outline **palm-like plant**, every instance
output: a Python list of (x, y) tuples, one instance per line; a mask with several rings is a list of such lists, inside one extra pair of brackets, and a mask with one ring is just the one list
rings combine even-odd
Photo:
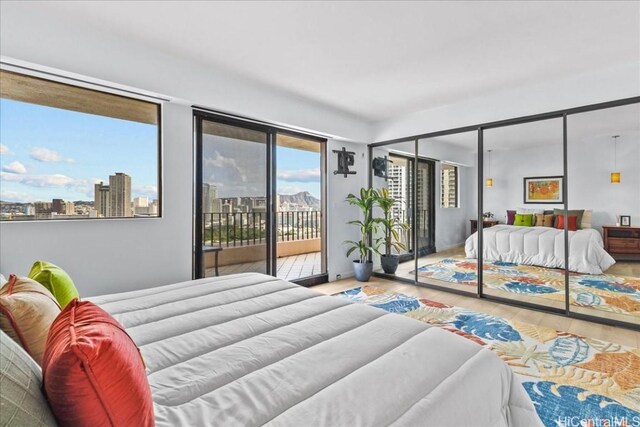
[(359, 256), (359, 263), (367, 263), (370, 253), (380, 253), (378, 249), (381, 243), (382, 238), (377, 238), (373, 240), (373, 244), (369, 244), (369, 235), (374, 233), (377, 229), (378, 221), (372, 217), (372, 210), (377, 197), (377, 193), (375, 189), (371, 188), (361, 188), (359, 197), (351, 193), (347, 196), (346, 201), (351, 205), (359, 208), (363, 216), (363, 220), (352, 220), (347, 223), (359, 226), (360, 230), (360, 237), (359, 241), (347, 240), (342, 243), (350, 245), (347, 254), (348, 258), (353, 252), (357, 251)]
[(391, 197), (387, 188), (383, 187), (379, 191), (375, 192), (375, 197), (374, 204), (377, 204), (381, 209), (383, 213), (383, 218), (376, 218), (374, 221), (382, 225), (384, 230), (384, 235), (383, 239), (385, 250), (385, 255), (387, 256), (391, 255), (392, 248), (399, 252), (406, 249), (406, 245), (400, 241), (400, 231), (404, 231), (410, 228), (408, 224), (399, 222), (396, 218), (392, 216), (392, 208), (396, 201), (395, 199)]

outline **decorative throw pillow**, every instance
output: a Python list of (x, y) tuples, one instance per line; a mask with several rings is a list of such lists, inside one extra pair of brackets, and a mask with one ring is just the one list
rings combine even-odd
[(555, 218), (556, 217), (552, 214), (545, 214), (543, 217), (543, 226), (548, 227), (553, 227)]
[(45, 348), (48, 332), (53, 322), (61, 310), (53, 295), (39, 283), (27, 278), (18, 278), (12, 274), (7, 284), (0, 289), (0, 329), (17, 342), (30, 354), (37, 363), (41, 364)]
[[(584, 214), (584, 210), (568, 210), (567, 213), (568, 216), (576, 216), (577, 218), (577, 224), (579, 230), (581, 228), (582, 218)], [(563, 228), (557, 226), (558, 216), (563, 215), (564, 215), (564, 210), (562, 209), (554, 209), (554, 215), (556, 216), (555, 225), (556, 228)]]
[(530, 208), (520, 207), (516, 209), (516, 213), (519, 214), (537, 214), (545, 212), (542, 210), (544, 209)]
[(533, 214), (516, 214), (515, 217), (514, 224), (512, 225), (518, 226), (522, 226), (531, 227), (533, 224)]
[(0, 372), (0, 425), (20, 427), (27, 426), (57, 426), (54, 417), (41, 390), (42, 384), (42, 377), (40, 368), (30, 356), (15, 342), (0, 330), (0, 358), (2, 362)]
[[(577, 231), (577, 221), (578, 217), (576, 216), (569, 216), (568, 223), (568, 230), (571, 231)], [(556, 228), (559, 229), (564, 229), (564, 215), (558, 215), (557, 220)]]
[(585, 229), (593, 228), (592, 227), (592, 215), (593, 211), (591, 210), (584, 210), (584, 212), (581, 223), (580, 224), (580, 228)]
[(63, 309), (73, 298), (79, 298), (79, 294), (70, 276), (61, 268), (51, 263), (40, 261), (36, 261), (29, 272), (28, 277), (38, 282), (45, 287), (51, 292)]
[(513, 225), (514, 223), (516, 212), (515, 210), (507, 210), (507, 225)]
[(544, 220), (544, 215), (542, 214), (535, 214), (533, 218), (534, 219), (533, 224), (535, 226), (543, 226)]
[(95, 304), (73, 299), (56, 319), (51, 328), (43, 361), (44, 390), (59, 425), (79, 425), (154, 426), (154, 410), (144, 365), (139, 350), (121, 325), (111, 316)]

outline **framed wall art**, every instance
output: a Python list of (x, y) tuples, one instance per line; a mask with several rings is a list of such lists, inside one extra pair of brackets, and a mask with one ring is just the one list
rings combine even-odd
[(523, 178), (524, 182), (524, 203), (531, 204), (560, 204), (564, 203), (563, 186), (563, 176), (551, 176), (547, 177), (527, 177)]

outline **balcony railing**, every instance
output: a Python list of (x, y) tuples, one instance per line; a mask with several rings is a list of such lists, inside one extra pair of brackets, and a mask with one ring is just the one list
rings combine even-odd
[[(267, 226), (267, 214), (264, 212), (218, 213), (203, 213), (203, 245), (210, 246), (232, 247), (247, 246), (265, 243)], [(276, 212), (275, 218), (277, 229), (277, 241), (280, 242), (316, 239), (321, 237), (321, 211), (288, 211), (286, 212)]]

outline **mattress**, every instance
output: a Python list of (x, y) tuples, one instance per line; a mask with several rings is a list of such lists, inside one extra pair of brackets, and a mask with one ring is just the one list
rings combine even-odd
[[(565, 260), (565, 249), (564, 230), (547, 227), (528, 227), (505, 225), (498, 225), (483, 229), (483, 259), (487, 261), (500, 261), (528, 265), (535, 265), (550, 268), (564, 268)], [(569, 271), (587, 274), (601, 274), (613, 265), (616, 261), (605, 251), (602, 237), (596, 229), (583, 229), (568, 232), (569, 242)], [(465, 246), (465, 253), (467, 258), (477, 258), (477, 231), (467, 239)]]
[(249, 273), (217, 278), (208, 278), (145, 290), (90, 298), (122, 323), (140, 349), (145, 361), (158, 426), (222, 425), (227, 426), (418, 426), (531, 426), (541, 425), (530, 400), (510, 369), (493, 353), (466, 339), (416, 320), (329, 296), (262, 274)]

